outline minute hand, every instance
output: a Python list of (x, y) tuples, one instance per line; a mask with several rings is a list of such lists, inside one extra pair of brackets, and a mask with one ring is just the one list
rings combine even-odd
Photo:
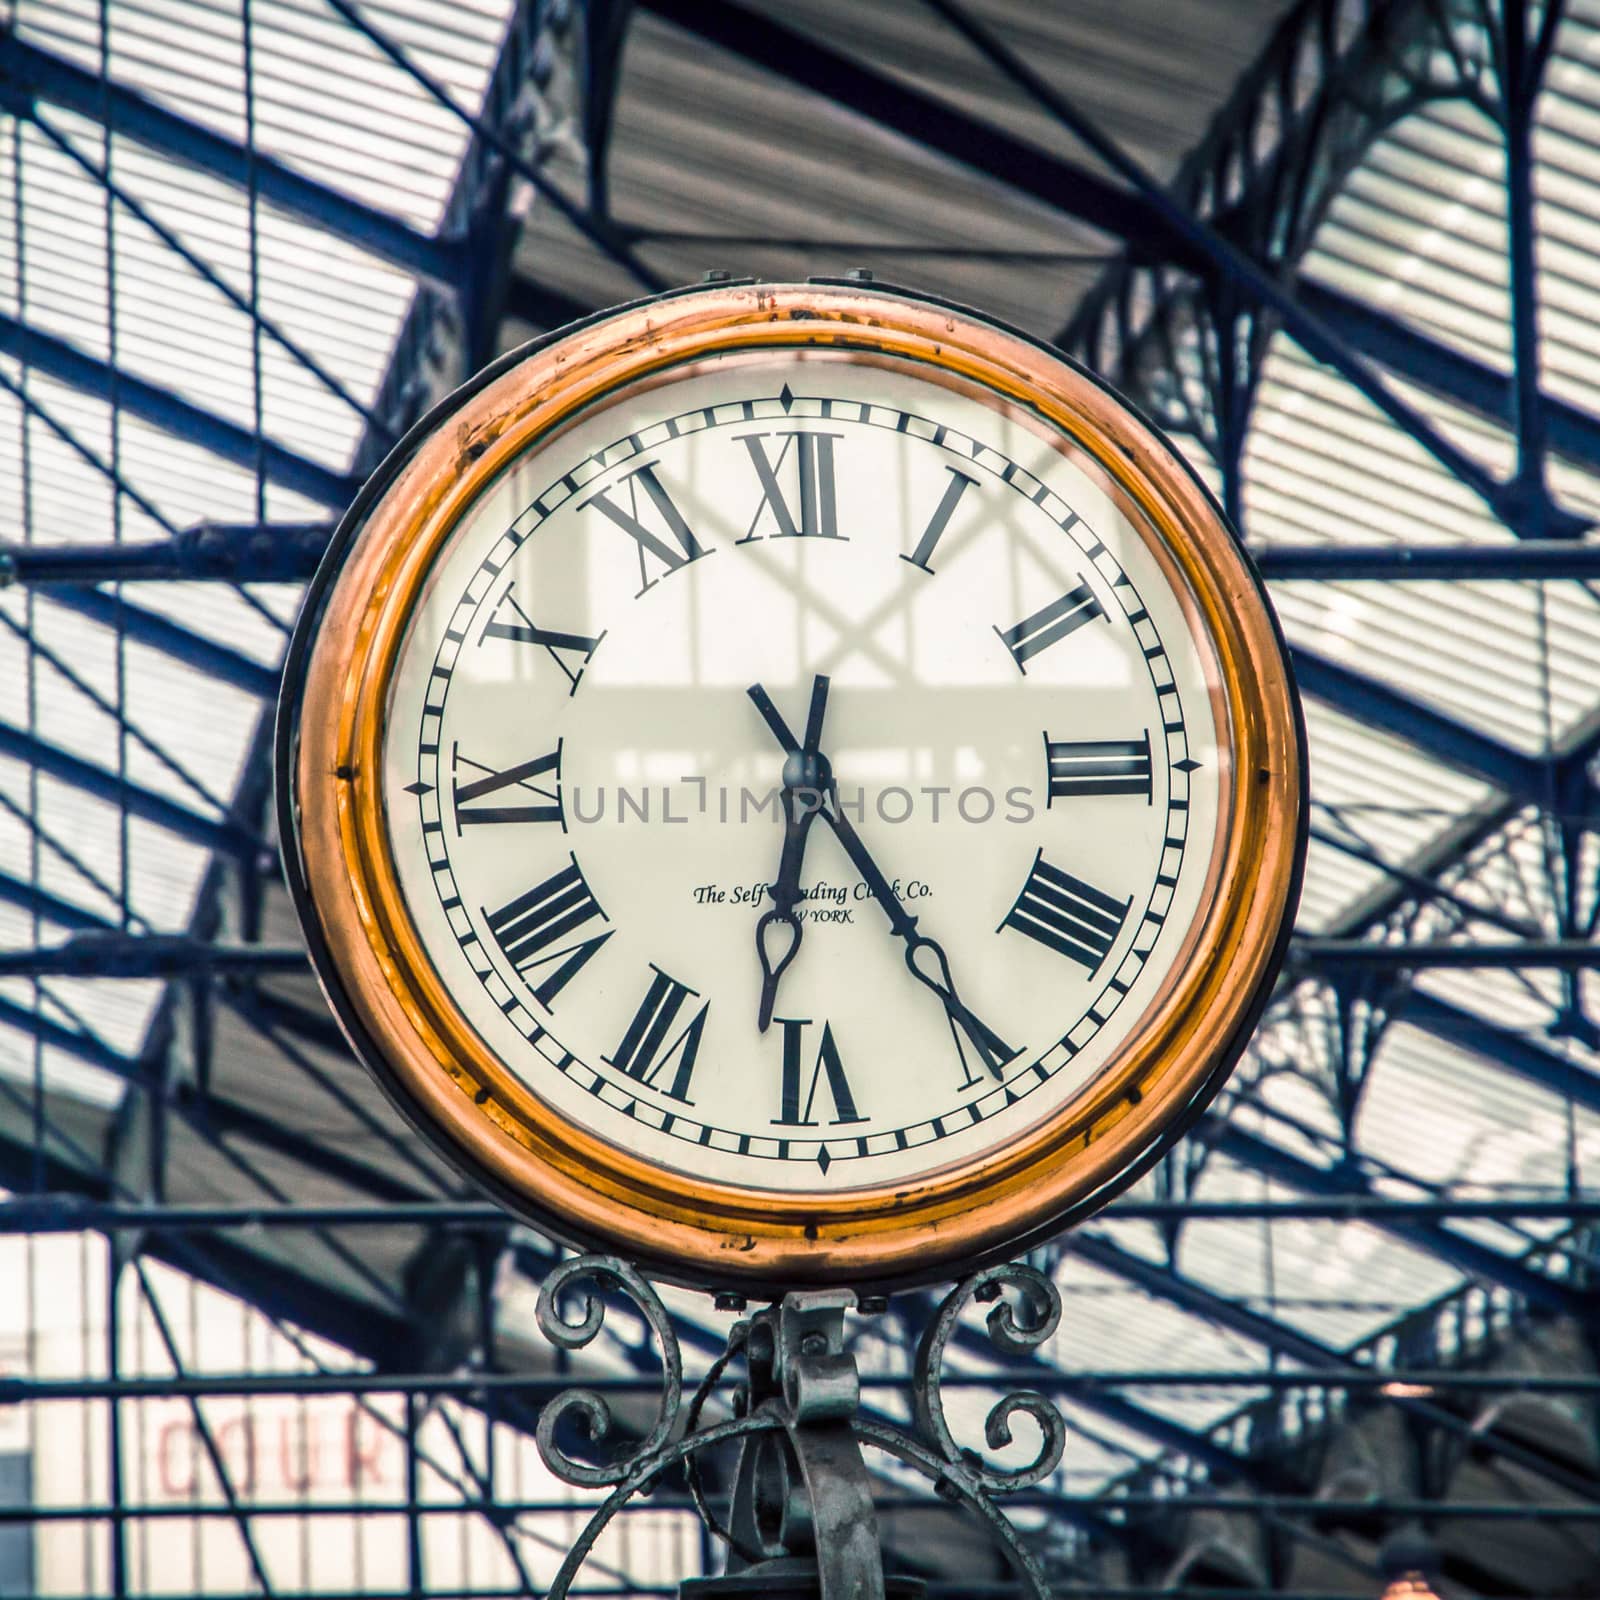
[[(889, 921), (891, 930), (906, 942), (905, 961), (912, 974), (940, 998), (952, 1023), (964, 1030), (993, 1076), (1003, 1079), (1004, 1065), (1018, 1053), (964, 1006), (957, 995), (946, 954), (936, 941), (916, 931), (917, 918), (907, 912), (856, 831), (835, 803), (821, 812)], [(917, 963), (920, 955), (934, 963), (934, 971), (927, 971)]]
[[(818, 814), (826, 820), (890, 922), (891, 930), (906, 942), (906, 964), (913, 975), (940, 998), (952, 1026), (964, 1030), (994, 1077), (1003, 1078), (1004, 1065), (1019, 1054), (963, 1005), (956, 992), (945, 952), (935, 941), (917, 932), (916, 919), (906, 911), (839, 805), (830, 780), (828, 800)], [(801, 748), (766, 692), (758, 684), (750, 689), (750, 696), (786, 757), (801, 753)], [(924, 971), (918, 964), (918, 955), (924, 955), (933, 962), (936, 972)], [(821, 752), (811, 752), (821, 761)]]

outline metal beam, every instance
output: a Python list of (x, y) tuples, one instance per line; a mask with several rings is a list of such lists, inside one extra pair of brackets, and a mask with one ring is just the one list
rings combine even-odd
[(280, 210), (412, 274), (447, 285), (456, 283), (465, 263), (460, 243), (431, 237), (414, 226), (307, 177), (264, 151), (250, 150), (163, 107), (133, 88), (101, 77), (8, 32), (0, 33), (0, 98), (27, 108), (36, 98), (67, 109), (91, 121), (104, 123), (151, 149), (243, 190), (254, 182), (262, 199)]
[[(1395, 373), (1480, 416), (1511, 426), (1514, 415), (1514, 390), (1511, 376), (1461, 353), (1361, 301), (1309, 279), (1300, 278), (1296, 293), (1299, 301), (1344, 338)], [(1544, 395), (1542, 402), (1550, 449), (1591, 471), (1600, 471), (1600, 418), (1568, 403)]]
[(233, 855), (267, 848), (259, 837), (232, 821), (213, 820), (163, 795), (147, 789), (37, 736), (0, 722), (0, 754), (32, 765), (37, 769), (207, 849)]
[(210, 677), (265, 700), (275, 700), (281, 678), (275, 667), (267, 666), (235, 650), (189, 630), (160, 613), (89, 586), (63, 585), (49, 589), (48, 602), (79, 614), (137, 643), (203, 672)]
[[(428, 1203), (439, 1191), (418, 1186), (343, 1151), (336, 1144), (317, 1141), (291, 1130), (282, 1121), (184, 1083), (174, 1090), (172, 1104), (185, 1123), (200, 1136), (216, 1144), (228, 1138), (241, 1138), (276, 1153), (324, 1179), (341, 1183), (377, 1202), (398, 1205)], [(502, 1225), (507, 1219), (505, 1211), (496, 1211)]]
[(1600, 543), (1551, 540), (1529, 541), (1500, 545), (1386, 545), (1276, 544), (1251, 546), (1249, 552), (1262, 575), (1272, 580), (1385, 581), (1461, 580), (1470, 581), (1536, 580), (1541, 581), (1600, 579)]
[(816, 34), (802, 32), (730, 0), (643, 0), (644, 7), (684, 30), (772, 74), (829, 99), (843, 109), (1039, 201), (1125, 243), (1150, 260), (1194, 262), (1201, 258), (1138, 196), (1081, 165), (1062, 158), (970, 116), (953, 105), (835, 50)]
[(415, 1324), (369, 1299), (354, 1295), (300, 1272), (286, 1262), (223, 1235), (151, 1236), (144, 1243), (143, 1253), (222, 1290), (274, 1318), (333, 1343), (372, 1362), (380, 1370), (390, 1366), (404, 1371), (419, 1362), (422, 1339)]
[(1578, 940), (1449, 943), (1436, 941), (1387, 943), (1378, 940), (1301, 937), (1291, 947), (1289, 966), (1307, 974), (1346, 971), (1395, 973), (1434, 969), (1531, 970), (1582, 971), (1600, 969), (1600, 945)]
[(613, 230), (610, 224), (575, 202), (489, 118), (475, 114), (456, 101), (443, 85), (350, 0), (324, 0), (325, 4), (364, 37), (467, 129), (481, 148), (494, 152), (504, 164), (530, 184), (543, 201), (564, 217), (575, 230), (632, 277), (648, 294), (671, 286), (636, 256), (630, 244)]
[(1296, 680), (1301, 691), (1352, 715), (1366, 725), (1385, 731), (1414, 745), (1446, 764), (1481, 778), (1509, 794), (1538, 803), (1547, 798), (1546, 765), (1381, 682), (1297, 644), (1291, 650)]
[(35, 885), (5, 873), (0, 873), (0, 902), (17, 907), (57, 926), (77, 931), (101, 930), (107, 927), (106, 919), (98, 914)]
[(144, 1080), (143, 1067), (135, 1059), (122, 1055), (92, 1033), (75, 1030), (49, 1016), (41, 1009), (35, 1009), (0, 995), (0, 1022), (31, 1035), (46, 1047), (55, 1049), (123, 1079)]
[[(62, 976), (137, 979), (184, 976), (198, 973), (231, 974), (299, 973), (307, 969), (307, 957), (303, 946), (210, 942), (184, 935), (107, 933), (75, 938), (62, 945), (0, 952), (0, 976)], [(1290, 945), (1289, 966), (1307, 976), (1334, 971), (1405, 972), (1428, 969), (1550, 969), (1572, 971), (1600, 969), (1600, 944), (1573, 940), (1561, 941), (1385, 943), (1381, 941), (1300, 936)]]
[(313, 574), (333, 531), (327, 522), (284, 522), (263, 524), (199, 524), (168, 539), (104, 544), (43, 545), (22, 543), (0, 544), (0, 584), (19, 582), (34, 586), (156, 580), (218, 580), (230, 582), (289, 582), (306, 580)]
[[(1571, 1285), (1555, 1280), (1518, 1260), (1434, 1224), (1392, 1216), (1375, 1216), (1369, 1224), (1419, 1251), (1446, 1262), (1466, 1276), (1501, 1284), (1533, 1304), (1558, 1312), (1588, 1314), (1592, 1298)], [(1367, 1192), (1366, 1184), (1354, 1173), (1321, 1168), (1241, 1128), (1213, 1120), (1202, 1135), (1214, 1149), (1236, 1163), (1266, 1175), (1304, 1193), (1327, 1197)]]
[[(1064, 1251), (1216, 1326), (1223, 1327), (1291, 1360), (1315, 1367), (1346, 1366), (1349, 1359), (1332, 1347), (1129, 1252), (1103, 1234), (1078, 1230), (1061, 1241)], [(1107, 1221), (1115, 1219), (1117, 1202), (1103, 1215)]]
[(924, 0), (929, 8), (947, 21), (988, 62), (1049, 113), (1144, 199), (1153, 214), (1199, 255), (1207, 270), (1245, 302), (1276, 314), (1287, 334), (1316, 360), (1328, 366), (1519, 534), (1536, 537), (1576, 537), (1587, 524), (1541, 495), (1529, 495), (1521, 482), (1504, 484), (1388, 382), (1384, 375), (1296, 299), (1279, 266), (1242, 250), (1189, 203), (1177, 198), (1148, 170), (970, 8), (954, 0)]
[(163, 431), (196, 444), (215, 455), (254, 472), (258, 464), (267, 479), (341, 512), (354, 498), (360, 482), (266, 439), (258, 440), (250, 430), (207, 411), (176, 394), (87, 353), (59, 337), (28, 326), (0, 312), (0, 352), (108, 405), (113, 405)]
[[(1333, 1348), (1125, 1250), (1101, 1235), (1077, 1233), (1065, 1240), (1067, 1250), (1206, 1321), (1259, 1343), (1279, 1356), (1314, 1369), (1332, 1387), (1339, 1386), (1332, 1373), (1358, 1370), (1350, 1354)], [(1448, 1431), (1472, 1445), (1536, 1473), (1571, 1492), (1586, 1496), (1593, 1486), (1589, 1474), (1579, 1474), (1516, 1441), (1476, 1427), (1429, 1396), (1403, 1392), (1385, 1396), (1403, 1412), (1427, 1426)], [(1367, 1367), (1349, 1387), (1370, 1397), (1400, 1376), (1394, 1368)], [(1307, 1382), (1307, 1374), (1276, 1371), (1263, 1381), (1280, 1388)], [(1515, 1379), (1506, 1387), (1517, 1388)]]
[[(288, 522), (263, 524), (202, 524), (167, 540), (115, 544), (58, 546), (0, 545), (0, 579), (35, 586), (168, 579), (256, 582), (303, 581), (313, 574), (333, 529), (325, 522)], [(1251, 547), (1250, 554), (1263, 577), (1281, 580), (1472, 581), (1600, 579), (1600, 544), (1545, 540), (1493, 545), (1387, 545), (1277, 544)], [(564, 296), (543, 307), (530, 297), (518, 299), (518, 315), (549, 329), (588, 313), (582, 307), (563, 305)]]
[(1391, 1015), (1469, 1053), (1487, 1060), (1521, 1078), (1591, 1112), (1600, 1113), (1600, 1076), (1520, 1033), (1425, 992), (1413, 989), (1395, 1007)]
[[(333, 1203), (249, 1203), (163, 1204), (135, 1202), (91, 1206), (57, 1197), (0, 1200), (0, 1234), (125, 1229), (191, 1232), (227, 1228), (275, 1230), (335, 1227), (492, 1227), (507, 1223), (506, 1209), (488, 1200), (414, 1198), (423, 1191), (392, 1181), (386, 1171), (355, 1163), (350, 1186), (387, 1188), (395, 1198)], [(1426, 1221), (1549, 1221), (1583, 1223), (1600, 1221), (1600, 1195), (1591, 1190), (1568, 1198), (1474, 1198), (1396, 1199), (1368, 1194), (1327, 1197), (1161, 1201), (1115, 1200), (1095, 1216), (1095, 1222), (1203, 1222), (1368, 1221), (1377, 1216)], [(1207, 1297), (1213, 1293), (1142, 1258), (1122, 1251), (1122, 1256), (1152, 1274), (1151, 1291), (1174, 1282)], [(222, 1107), (227, 1115), (260, 1116), (189, 1086), (178, 1086), (179, 1099), (187, 1088), (197, 1104)], [(1063, 1236), (1062, 1246), (1072, 1253), (1083, 1239), (1105, 1240), (1097, 1234), (1079, 1232)], [(1269, 1319), (1259, 1320), (1292, 1339), (1302, 1335)], [(1260, 1316), (1237, 1301), (1222, 1300), (1248, 1318)], [(1188, 1309), (1210, 1317), (1213, 1308), (1201, 1299)], [(1162, 1385), (1176, 1380), (1159, 1372), (1151, 1380)], [(322, 1162), (324, 1146), (317, 1146), (314, 1160)], [(1095, 1263), (1118, 1271), (1103, 1258)], [(301, 1154), (314, 1147), (301, 1143)]]
[(513, 273), (508, 280), (502, 309), (505, 315), (531, 324), (543, 331), (551, 331), (594, 314), (600, 308), (561, 291), (549, 288), (536, 282), (525, 274)]
[(140, 980), (203, 974), (238, 974), (305, 973), (309, 965), (304, 947), (209, 943), (184, 935), (98, 931), (81, 933), (59, 946), (0, 952), (0, 977), (103, 977)]

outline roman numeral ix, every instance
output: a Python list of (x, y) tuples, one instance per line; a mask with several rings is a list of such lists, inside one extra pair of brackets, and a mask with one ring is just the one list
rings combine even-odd
[[(462, 755), (458, 744), (452, 744), (452, 781), (457, 830), (470, 824), (532, 822), (552, 822), (565, 825), (559, 786), (561, 747), (559, 742), (555, 750), (499, 772)], [(461, 776), (463, 766), (483, 775), (463, 783)], [(554, 784), (539, 784), (533, 780), (554, 773)], [(498, 803), (480, 804), (486, 797), (498, 796)], [(522, 803), (503, 803), (515, 799)]]
[(1046, 861), (1039, 852), (1017, 901), (1000, 926), (1010, 927), (1085, 967), (1092, 974), (1102, 964), (1118, 937), (1132, 900), (1119, 901)]
[(1055, 742), (1045, 735), (1048, 772), (1048, 804), (1059, 798), (1100, 795), (1142, 795), (1148, 804), (1152, 797), (1152, 763), (1149, 734), (1146, 729), (1138, 739), (1073, 742)]
[(603, 922), (608, 920), (592, 895), (573, 856), (569, 864), (533, 888), (492, 912), (483, 910), (490, 929), (505, 957), (526, 980), (534, 970), (559, 962), (532, 991), (547, 1008), (552, 1006), (556, 997), (611, 936), (611, 928), (565, 946), (560, 942), (598, 917)]

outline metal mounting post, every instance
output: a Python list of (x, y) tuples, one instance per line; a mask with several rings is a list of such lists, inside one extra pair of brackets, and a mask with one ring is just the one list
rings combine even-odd
[(729, 1578), (696, 1580), (684, 1586), (685, 1599), (773, 1588), (820, 1594), (822, 1600), (883, 1600), (885, 1589), (877, 1524), (867, 1470), (851, 1425), (859, 1406), (860, 1386), (854, 1358), (845, 1348), (845, 1314), (857, 1304), (853, 1291), (790, 1293), (780, 1305), (758, 1313), (743, 1331), (749, 1371), (749, 1405), (753, 1411), (769, 1405), (783, 1417), (784, 1432), (746, 1440), (734, 1485)]
[[(596, 1540), (626, 1501), (681, 1465), (706, 1529), (729, 1548), (726, 1573), (684, 1582), (683, 1600), (921, 1600), (921, 1580), (885, 1576), (865, 1445), (925, 1475), (945, 1500), (976, 1511), (1035, 1600), (1048, 1593), (1040, 1567), (991, 1497), (1038, 1483), (1056, 1471), (1062, 1457), (1066, 1427), (1052, 1405), (1033, 1390), (1006, 1395), (990, 1410), (983, 1433), (991, 1450), (1012, 1444), (1011, 1418), (1027, 1414), (1041, 1430), (1041, 1446), (1031, 1464), (997, 1468), (955, 1441), (944, 1414), (938, 1375), (946, 1345), (973, 1301), (993, 1302), (986, 1319), (990, 1338), (1000, 1355), (1024, 1358), (1055, 1333), (1061, 1299), (1047, 1277), (1021, 1264), (992, 1268), (963, 1280), (942, 1302), (923, 1337), (913, 1378), (916, 1432), (862, 1410), (855, 1358), (848, 1348), (846, 1317), (859, 1303), (851, 1290), (797, 1292), (735, 1324), (723, 1353), (710, 1365), (681, 1419), (681, 1358), (671, 1322), (657, 1295), (635, 1269), (613, 1256), (569, 1259), (549, 1274), (541, 1291), (537, 1321), (547, 1337), (568, 1350), (586, 1345), (600, 1333), (606, 1311), (597, 1289), (621, 1292), (660, 1340), (664, 1374), (663, 1404), (647, 1437), (619, 1459), (597, 1463), (591, 1458), (612, 1433), (612, 1416), (600, 1393), (571, 1389), (544, 1406), (535, 1436), (546, 1465), (565, 1481), (589, 1487), (615, 1486), (578, 1538), (548, 1592), (548, 1600), (562, 1600)], [(726, 1526), (714, 1514), (702, 1492), (696, 1458), (708, 1448), (737, 1441), (740, 1447)], [(702, 1409), (738, 1356), (747, 1376), (734, 1392), (732, 1420), (700, 1426)], [(571, 1454), (557, 1434), (570, 1420), (587, 1436), (585, 1448)], [(562, 1305), (579, 1283), (586, 1284), (574, 1319)]]

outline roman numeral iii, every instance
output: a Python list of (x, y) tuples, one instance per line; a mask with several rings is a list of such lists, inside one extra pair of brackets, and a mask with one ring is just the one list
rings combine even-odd
[(559, 963), (532, 991), (546, 1008), (611, 936), (610, 928), (575, 943), (564, 945), (560, 942), (595, 919), (608, 920), (591, 893), (574, 857), (570, 864), (494, 912), (483, 912), (493, 935), (507, 959), (525, 979), (536, 969)]
[(1013, 908), (1000, 926), (1013, 929), (1085, 967), (1091, 974), (1097, 970), (1115, 944), (1131, 904), (1131, 898), (1119, 901), (1046, 861), (1040, 851)]
[(652, 980), (614, 1055), (602, 1058), (608, 1065), (651, 1087), (671, 1068), (671, 1084), (661, 1092), (676, 1100), (691, 1104), (688, 1093), (710, 1002), (704, 1003), (675, 1036), (672, 1030), (687, 1000), (699, 997), (697, 992), (652, 965)]
[[(755, 531), (769, 512), (776, 531), (772, 537), (838, 537), (834, 455), (834, 441), (839, 435), (800, 430), (768, 434), (751, 434), (739, 436), (747, 449), (761, 487), (761, 498), (741, 544), (763, 537)], [(798, 503), (791, 499), (780, 478), (791, 458), (795, 461)], [(775, 457), (769, 454), (768, 439), (782, 440)]]
[(1047, 804), (1059, 798), (1101, 795), (1142, 795), (1148, 804), (1152, 796), (1152, 763), (1149, 734), (1146, 729), (1138, 739), (1073, 742), (1055, 742), (1045, 735), (1049, 786)]
[(1087, 583), (1079, 583), (1058, 599), (1006, 630), (995, 627), (995, 631), (1010, 651), (1019, 669), (1025, 672), (1026, 661), (1063, 639), (1091, 620), (1104, 617), (1103, 609)]

